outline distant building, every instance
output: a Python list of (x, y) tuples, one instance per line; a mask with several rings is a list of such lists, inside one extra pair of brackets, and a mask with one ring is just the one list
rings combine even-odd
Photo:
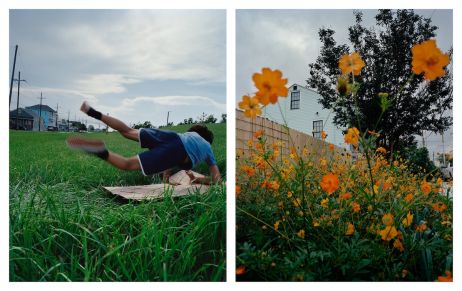
[(44, 125), (44, 129), (41, 128), (41, 130), (57, 130), (57, 121), (58, 119), (57, 112), (47, 105), (42, 104), (42, 105), (39, 104), (31, 106), (25, 108), (31, 110), (40, 116), (43, 120)]
[[(325, 131), (327, 135), (326, 141), (335, 145), (345, 148), (350, 148), (344, 143), (343, 134), (345, 128), (341, 128), (333, 124), (333, 114), (328, 110), (323, 108), (317, 101), (322, 97), (315, 91), (295, 83), (289, 87), (288, 98), (279, 98), (280, 110), (278, 105), (266, 106), (262, 116), (284, 125), (284, 119), (287, 123), (288, 127), (311, 135), (316, 138), (321, 139), (321, 132)], [(281, 116), (281, 112), (284, 117)]]
[(60, 119), (62, 120), (58, 120), (58, 130), (61, 131), (68, 131), (68, 121), (64, 119)]
[[(45, 130), (45, 125), (44, 127), (43, 119), (40, 119), (38, 114), (31, 110), (22, 108), (20, 108), (17, 110), (10, 111), (9, 118), (9, 129), (15, 129), (31, 131), (39, 131), (39, 122), (41, 122), (41, 130)], [(17, 124), (15, 123), (17, 119)]]

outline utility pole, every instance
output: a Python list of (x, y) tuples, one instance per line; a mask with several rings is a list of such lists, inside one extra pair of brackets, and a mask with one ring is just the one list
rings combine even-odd
[[(106, 125), (106, 134), (108, 134), (108, 127), (110, 126)], [(107, 116), (109, 116), (109, 113), (107, 113)]]
[(39, 97), (40, 99), (39, 116), (39, 133), (41, 130), (41, 125), (40, 120), (42, 117), (41, 118), (42, 106), (42, 100), (47, 98), (43, 98), (42, 93), (41, 91), (41, 96)]
[(14, 77), (15, 69), (16, 59), (18, 47), (18, 45), (16, 45), (15, 48), (14, 60), (13, 65), (11, 81), (10, 85), (9, 100), (9, 105), (10, 103), (9, 107), (11, 104), (12, 90)]
[(445, 131), (441, 130), (442, 143), (443, 149), (443, 165), (446, 166), (445, 150), (444, 134), (444, 132)]
[(170, 125), (169, 124), (169, 115), (170, 111), (168, 111), (167, 114), (167, 122), (166, 126)]
[(70, 126), (69, 121), (70, 111), (68, 111), (68, 117), (67, 121), (68, 127), (68, 133), (70, 130)]
[(18, 79), (13, 79), (13, 80), (18, 82), (17, 99), (17, 104), (16, 121), (16, 130), (20, 129), (19, 128), (18, 120), (19, 110), (19, 101), (20, 87), (20, 83), (21, 81), (25, 81), (27, 80), (22, 80), (21, 77), (20, 70), (18, 73)]
[(58, 113), (59, 103), (57, 103), (56, 112), (56, 122), (55, 127), (56, 125), (56, 130), (58, 130)]

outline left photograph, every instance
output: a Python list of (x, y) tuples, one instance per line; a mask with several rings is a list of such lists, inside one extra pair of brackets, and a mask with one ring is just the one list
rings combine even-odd
[(9, 10), (9, 81), (9, 281), (226, 281), (226, 10)]

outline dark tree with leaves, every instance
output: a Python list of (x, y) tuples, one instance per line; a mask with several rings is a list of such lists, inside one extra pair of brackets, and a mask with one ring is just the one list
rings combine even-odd
[[(415, 143), (414, 135), (419, 135), (425, 130), (437, 132), (447, 129), (452, 123), (452, 118), (443, 113), (452, 108), (452, 75), (447, 67), (445, 76), (430, 82), (424, 80), (423, 75), (412, 75), (412, 58), (411, 47), (435, 36), (436, 26), (432, 25), (431, 20), (418, 15), (411, 10), (380, 10), (375, 17), (376, 28), (367, 28), (362, 25), (362, 12), (354, 12), (355, 24), (348, 29), (351, 46), (336, 43), (333, 30), (324, 28), (319, 30), (320, 39), (323, 45), (316, 62), (309, 65), (310, 70), (307, 84), (316, 90), (322, 97), (319, 101), (324, 107), (334, 112), (333, 123), (343, 127), (357, 127), (362, 133), (374, 129), (382, 134), (377, 140), (377, 146), (383, 146), (392, 151), (400, 150)], [(340, 98), (336, 88), (338, 78), (341, 73), (338, 64), (340, 57), (353, 51), (358, 52), (366, 64), (360, 75), (354, 78), (359, 85), (357, 100), (358, 112), (354, 98)], [(391, 104), (381, 117), (381, 105), (379, 93), (388, 93)]]

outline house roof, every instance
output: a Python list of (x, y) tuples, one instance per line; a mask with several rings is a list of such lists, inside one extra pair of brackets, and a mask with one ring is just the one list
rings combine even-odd
[[(33, 120), (34, 118), (34, 117), (29, 111), (22, 108), (19, 108), (18, 117), (20, 119), (28, 119)], [(14, 119), (16, 118), (16, 114), (17, 110), (16, 109), (12, 111), (11, 110), (9, 116)]]
[(297, 89), (301, 88), (305, 90), (315, 92), (313, 93), (319, 94), (318, 92), (312, 89), (307, 87), (308, 86), (304, 86), (296, 83), (293, 83), (293, 84), (289, 86), (289, 89), (293, 87), (295, 84), (298, 88)]
[[(56, 113), (56, 111), (52, 109), (52, 108), (47, 105), (42, 104), (41, 106), (41, 110), (44, 111), (46, 111)], [(40, 110), (40, 104), (38, 104), (36, 105), (31, 106), (25, 108), (27, 109), (36, 110)]]

